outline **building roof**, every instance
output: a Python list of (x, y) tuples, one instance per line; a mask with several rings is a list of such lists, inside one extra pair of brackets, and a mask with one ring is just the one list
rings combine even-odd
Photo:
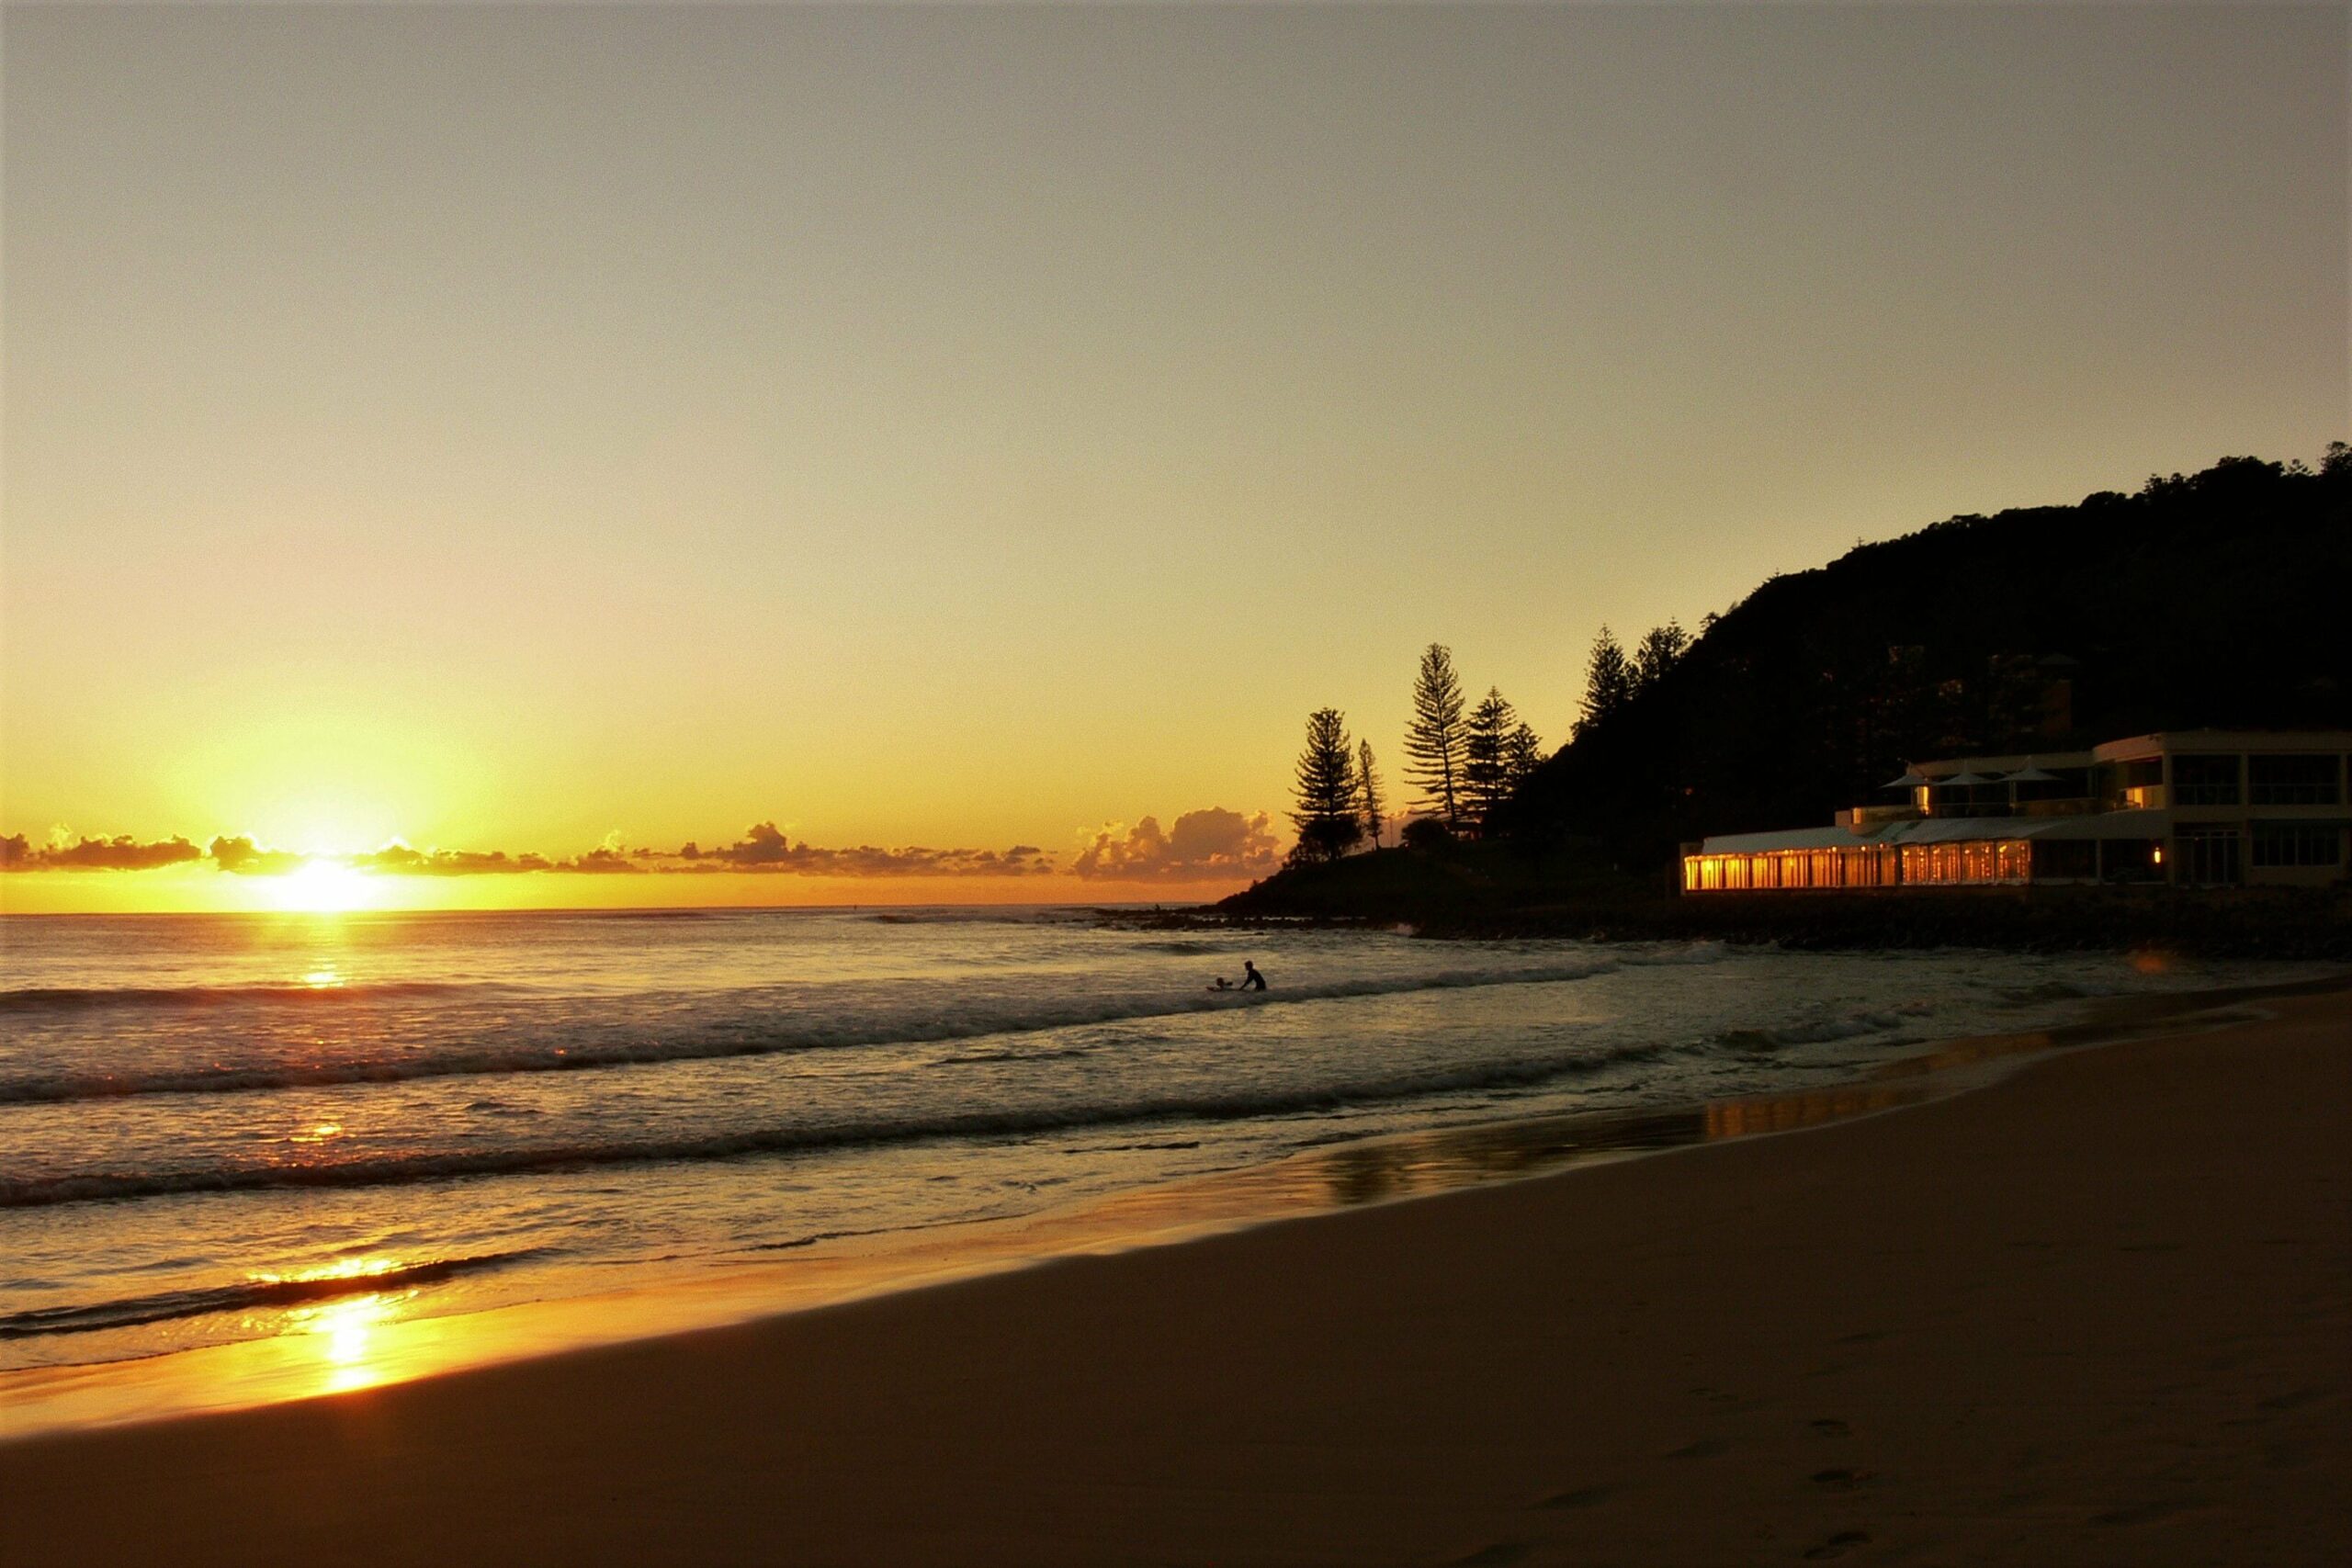
[(2180, 751), (2323, 752), (2352, 750), (2352, 731), (2337, 729), (2235, 730), (2197, 729), (2150, 733), (2102, 742), (2089, 750), (1910, 761), (1905, 776), (1917, 773), (1926, 784), (1943, 784), (1955, 773), (2007, 774), (2029, 768), (2082, 770), (2102, 761), (2109, 762), (2147, 758)]
[(2017, 840), (2158, 839), (2169, 832), (2170, 812), (2160, 810), (2127, 810), (2075, 816), (2040, 818), (1938, 818), (1878, 824), (1859, 832), (1836, 826), (1710, 837), (1702, 841), (1701, 853), (1734, 853)]
[(2352, 750), (2352, 730), (2330, 729), (2244, 730), (2196, 729), (2153, 733), (2100, 743), (2092, 751), (2098, 761), (2113, 761), (2183, 751), (2318, 752)]

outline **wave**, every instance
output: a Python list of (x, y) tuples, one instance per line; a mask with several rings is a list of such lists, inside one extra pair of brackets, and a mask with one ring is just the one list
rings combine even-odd
[(103, 1331), (225, 1312), (300, 1304), (339, 1297), (408, 1289), (498, 1267), (535, 1254), (527, 1250), (437, 1259), (368, 1272), (328, 1273), (316, 1277), (248, 1280), (229, 1285), (185, 1290), (80, 1305), (40, 1308), (0, 1314), (0, 1340)]
[(313, 1005), (503, 989), (485, 983), (419, 981), (390, 981), (314, 985), (296, 981), (209, 986), (84, 987), (68, 987), (0, 988), (0, 1013), (31, 1012), (118, 1007), (128, 1008), (214, 1007), (251, 1002), (281, 1002)]
[(1581, 980), (1616, 968), (1619, 959), (1596, 955), (1573, 962), (1502, 970), (1448, 971), (1405, 979), (1364, 979), (1246, 993), (1240, 991), (1135, 994), (971, 1009), (957, 1015), (887, 1019), (831, 1025), (800, 1019), (786, 1026), (748, 1034), (737, 1031), (596, 1041), (565, 1036), (560, 1046), (545, 1034), (531, 1042), (303, 1062), (165, 1067), (120, 1073), (31, 1075), (0, 1080), (0, 1104), (90, 1100), (174, 1093), (227, 1093), (456, 1077), (574, 1070), (889, 1044), (917, 1044), (1155, 1018), (1423, 991)]
[(1010, 924), (1025, 925), (1081, 923), (1087, 919), (1087, 912), (1081, 909), (1018, 906), (913, 907), (879, 911), (865, 917), (870, 922), (889, 925)]
[(1898, 1031), (1911, 1024), (1930, 1010), (1928, 1003), (1913, 1002), (1835, 1015), (1823, 1015), (1772, 1028), (1736, 1027), (1713, 1036), (1713, 1043), (1731, 1050), (1747, 1053), (1762, 1053), (1793, 1045), (1830, 1043), (1866, 1034)]
[(753, 1128), (707, 1135), (591, 1144), (360, 1157), (314, 1165), (227, 1165), (194, 1171), (119, 1171), (0, 1179), (0, 1209), (159, 1197), (182, 1193), (392, 1186), (459, 1179), (542, 1173), (628, 1164), (703, 1162), (743, 1156), (921, 1143), (962, 1137), (1004, 1137), (1159, 1122), (1220, 1122), (1326, 1111), (1442, 1094), (1554, 1081), (1664, 1055), (1675, 1047), (1645, 1043), (1566, 1058), (1483, 1065), (1405, 1075), (1382, 1080), (1252, 1093), (1164, 1094), (1114, 1103), (945, 1111), (893, 1122), (852, 1122), (822, 1126)]

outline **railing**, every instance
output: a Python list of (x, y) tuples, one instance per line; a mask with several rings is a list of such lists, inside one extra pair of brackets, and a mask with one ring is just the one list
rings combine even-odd
[(1837, 825), (1856, 831), (1883, 824), (1928, 818), (2041, 818), (2086, 815), (2131, 807), (2137, 803), (2125, 799), (2084, 796), (2033, 799), (2012, 803), (2005, 798), (1968, 802), (1948, 801), (1935, 803), (1924, 810), (1913, 804), (1894, 806), (1860, 806), (1837, 812)]

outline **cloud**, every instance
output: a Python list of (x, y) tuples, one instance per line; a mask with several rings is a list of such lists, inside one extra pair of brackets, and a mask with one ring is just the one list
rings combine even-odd
[(308, 858), (296, 852), (259, 849), (249, 835), (214, 837), (207, 851), (220, 871), (236, 874), (283, 874), (299, 869)]
[(205, 852), (182, 837), (143, 842), (125, 834), (109, 839), (81, 838), (70, 843), (56, 843), (41, 849), (32, 848), (23, 834), (0, 839), (0, 871), (71, 870), (144, 870), (200, 860)]
[(1264, 811), (1249, 818), (1219, 807), (1188, 812), (1177, 818), (1171, 829), (1163, 832), (1156, 818), (1145, 816), (1131, 829), (1115, 825), (1095, 833), (1069, 868), (1081, 878), (1113, 881), (1206, 881), (1261, 876), (1271, 873), (1279, 864), (1279, 845)]
[(443, 875), (504, 874), (552, 869), (554, 863), (538, 854), (509, 855), (505, 851), (476, 852), (439, 850), (422, 852), (395, 842), (370, 853), (350, 856), (344, 862), (357, 870), (405, 874)]
[(250, 835), (220, 835), (203, 850), (181, 837), (145, 844), (126, 837), (36, 848), (21, 834), (0, 838), (0, 872), (81, 868), (138, 869), (210, 859), (222, 873), (239, 875), (283, 875), (312, 863), (338, 864), (372, 874), (430, 876), (513, 875), (539, 873), (605, 874), (751, 873), (850, 878), (1027, 876), (1053, 871), (1052, 856), (1035, 845), (1015, 845), (1004, 850), (856, 847), (833, 849), (793, 841), (770, 820), (753, 826), (735, 843), (707, 850), (690, 842), (675, 852), (622, 847), (614, 834), (596, 849), (566, 859), (526, 852), (418, 849), (396, 841), (373, 852), (351, 855), (316, 855), (262, 847)]
[(652, 852), (643, 851), (629, 852), (609, 842), (605, 846), (569, 860), (560, 860), (548, 863), (547, 870), (562, 873), (643, 874), (650, 869), (639, 862), (650, 857)]
[(685, 864), (672, 869), (696, 871), (727, 870), (836, 877), (942, 876), (1010, 876), (1050, 873), (1053, 862), (1037, 845), (1016, 845), (1003, 851), (960, 849), (936, 850), (920, 846), (886, 849), (871, 845), (833, 850), (793, 841), (771, 820), (749, 827), (742, 838), (731, 845), (706, 850), (690, 840), (675, 857)]

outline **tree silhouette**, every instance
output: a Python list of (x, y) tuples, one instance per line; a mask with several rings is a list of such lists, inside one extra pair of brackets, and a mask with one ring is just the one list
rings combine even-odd
[(1512, 730), (1505, 743), (1505, 763), (1507, 790), (1513, 791), (1533, 774), (1544, 760), (1540, 739), (1531, 727), (1522, 722)]
[(1469, 717), (1465, 735), (1463, 771), (1463, 797), (1468, 814), (1482, 826), (1510, 792), (1508, 748), (1517, 719), (1513, 706), (1493, 686)]
[(1636, 691), (1635, 671), (1608, 626), (1603, 625), (1596, 639), (1589, 664), (1588, 685), (1574, 734), (1579, 739), (1617, 712), (1622, 711)]
[(1307, 720), (1306, 746), (1296, 762), (1295, 795), (1298, 808), (1290, 815), (1300, 834), (1293, 857), (1301, 863), (1339, 859), (1362, 838), (1363, 827), (1357, 811), (1358, 791), (1352, 746), (1340, 711), (1329, 707), (1316, 711)]
[(1465, 737), (1463, 715), (1464, 700), (1448, 649), (1433, 642), (1423, 652), (1412, 694), (1412, 714), (1406, 735), (1407, 779), (1420, 792), (1417, 806), (1442, 820), (1451, 829), (1462, 818), (1462, 773)]
[(1384, 812), (1385, 803), (1381, 783), (1375, 766), (1374, 752), (1366, 739), (1358, 747), (1356, 783), (1365, 830), (1375, 848), (1379, 848), (1385, 821)]
[(1647, 690), (1679, 661), (1690, 646), (1690, 636), (1672, 619), (1663, 626), (1651, 628), (1642, 638), (1634, 656), (1633, 671), (1635, 689)]

